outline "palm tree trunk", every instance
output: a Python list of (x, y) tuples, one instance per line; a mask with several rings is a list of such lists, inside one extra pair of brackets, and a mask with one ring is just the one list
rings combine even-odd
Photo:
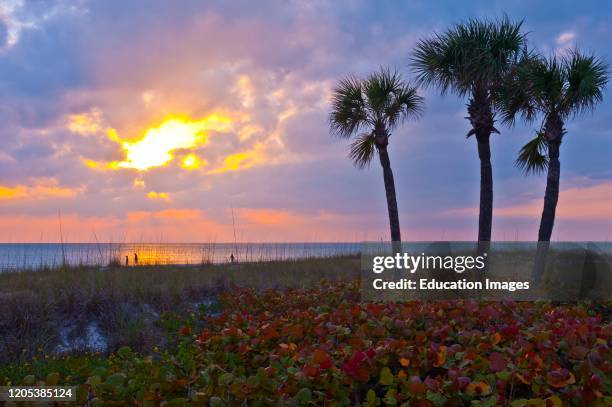
[(562, 119), (554, 116), (550, 116), (545, 123), (544, 133), (548, 146), (548, 155), (549, 160), (547, 174), (547, 182), (545, 191), (544, 204), (538, 235), (538, 241), (536, 255), (534, 265), (534, 283), (539, 284), (546, 268), (546, 261), (553, 229), (559, 193), (560, 177), (560, 166), (559, 155), (560, 147), (564, 131)]
[(488, 92), (483, 88), (476, 88), (473, 92), (472, 96), (468, 104), (468, 118), (472, 126), (472, 128), (467, 136), (475, 135), (477, 142), (478, 153), (480, 161), (480, 198), (479, 215), (478, 238), (479, 242), (491, 242), (493, 201), (493, 184), (490, 145), (490, 135), (493, 133), (499, 133), (494, 125), (495, 121)]
[(559, 192), (560, 172), (559, 149), (560, 143), (556, 142), (548, 142), (548, 148), (549, 160), (543, 212), (542, 213), (538, 236), (537, 249), (534, 264), (534, 275), (533, 280), (535, 284), (539, 284), (546, 268), (546, 264), (554, 222)]
[(548, 142), (548, 150), (549, 160), (547, 176), (547, 181), (544, 199), (544, 205), (539, 228), (538, 241), (543, 242), (549, 242), (552, 234), (559, 194), (560, 178), (560, 165), (559, 154), (561, 139), (560, 135), (553, 140)]
[(386, 146), (378, 148), (379, 156), (383, 172), (387, 203), (390, 227), (391, 237), (394, 252), (401, 252), (401, 237), (397, 202), (395, 188), (394, 180), (387, 148)]
[(478, 153), (480, 161), (480, 196), (479, 219), (478, 242), (489, 242), (491, 239), (492, 221), (493, 201), (493, 184), (490, 145), (490, 133), (485, 136), (477, 136)]

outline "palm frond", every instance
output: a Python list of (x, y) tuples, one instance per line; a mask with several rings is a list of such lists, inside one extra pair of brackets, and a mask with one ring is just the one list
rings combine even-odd
[(369, 166), (376, 152), (373, 133), (365, 133), (358, 136), (350, 145), (349, 157), (353, 162), (355, 166), (361, 169), (365, 168)]
[(368, 106), (378, 119), (383, 115), (385, 108), (389, 102), (390, 98), (401, 88), (402, 84), (401, 78), (398, 73), (387, 68), (381, 68), (380, 70), (372, 73), (366, 78), (363, 84), (364, 92), (366, 98), (366, 102)]
[(540, 105), (545, 114), (559, 110), (563, 97), (565, 86), (565, 75), (563, 71), (563, 62), (553, 55), (548, 60), (544, 60), (538, 64), (534, 64), (529, 72), (529, 79), (534, 102)]
[(340, 81), (337, 87), (333, 90), (331, 104), (332, 105), (329, 119), (331, 132), (335, 135), (340, 137), (347, 138), (359, 131), (362, 126), (366, 124), (368, 118), (367, 115), (366, 104), (363, 95), (363, 86), (360, 80), (352, 76), (347, 76)]
[(533, 97), (533, 88), (531, 80), (531, 73), (535, 66), (542, 63), (543, 60), (541, 56), (535, 52), (524, 49), (523, 53), (515, 65), (503, 78), (499, 85), (493, 89), (492, 94), (493, 102), (502, 122), (508, 125), (514, 125), (517, 116), (520, 116), (523, 121), (532, 122), (536, 118), (540, 107)]
[(407, 118), (416, 118), (420, 116), (424, 109), (424, 98), (417, 93), (417, 89), (408, 84), (404, 84), (394, 95), (385, 108), (384, 114), (386, 118), (388, 127), (389, 129), (393, 129)]
[(453, 45), (450, 36), (450, 32), (445, 35), (447, 36), (436, 34), (433, 38), (421, 40), (417, 43), (412, 59), (412, 66), (417, 79), (417, 83), (422, 86), (427, 87), (437, 86), (443, 94), (453, 88), (454, 78), (454, 71), (455, 65), (452, 56), (452, 51)]
[[(374, 153), (374, 140), (373, 131), (377, 132), (378, 136), (387, 137), (394, 128), (405, 119), (419, 116), (423, 109), (424, 100), (418, 93), (416, 88), (403, 80), (400, 74), (395, 70), (382, 67), (377, 71), (372, 73), (364, 79), (359, 79), (353, 76), (349, 76), (341, 80), (333, 92), (329, 119), (331, 134), (346, 138), (355, 136), (356, 140), (351, 145), (349, 156), (357, 166), (362, 168), (368, 165)], [(364, 130), (373, 132), (370, 134), (362, 134)]]
[(397, 124), (410, 117), (417, 117), (423, 111), (424, 99), (417, 94), (417, 89), (402, 79), (400, 74), (395, 70), (381, 67), (380, 70), (373, 73), (368, 76), (363, 83), (364, 92), (367, 109), (369, 112), (369, 116), (373, 118), (375, 122), (383, 124), (389, 130), (393, 129)]
[(419, 84), (426, 86), (436, 86), (444, 93), (450, 91), (463, 96), (469, 93), (476, 87), (488, 89), (497, 84), (513, 65), (526, 44), (525, 35), (521, 32), (522, 22), (513, 22), (505, 15), (501, 20), (484, 20), (472, 19), (454, 26), (441, 34), (436, 34), (431, 38), (419, 41), (416, 46), (411, 63)]
[(547, 147), (548, 149), (546, 140), (541, 132), (538, 132), (534, 138), (523, 146), (520, 151), (517, 159), (515, 163), (518, 168), (522, 170), (526, 174), (538, 174), (546, 170), (548, 166)]
[(597, 103), (603, 101), (603, 91), (609, 79), (609, 72), (608, 65), (602, 60), (592, 55), (587, 55), (581, 54), (578, 50), (574, 50), (568, 56), (563, 59), (562, 66), (567, 82), (565, 96), (561, 108), (561, 113), (565, 115), (569, 115), (573, 113), (578, 114), (593, 110)]

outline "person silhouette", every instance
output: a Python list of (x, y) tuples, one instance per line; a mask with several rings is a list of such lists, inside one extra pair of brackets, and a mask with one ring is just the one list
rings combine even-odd
[(233, 254), (232, 252), (230, 255), (230, 262), (233, 263), (234, 263), (235, 259), (234, 255)]
[(129, 258), (126, 254), (125, 259), (125, 265), (128, 266), (129, 264)]
[(134, 253), (134, 264), (137, 265), (138, 265), (138, 257), (137, 253)]

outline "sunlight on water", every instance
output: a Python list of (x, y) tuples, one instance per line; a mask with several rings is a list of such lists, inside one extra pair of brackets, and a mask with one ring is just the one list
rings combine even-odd
[(38, 269), (48, 267), (52, 268), (61, 266), (65, 260), (68, 265), (106, 266), (110, 264), (126, 265), (126, 255), (129, 267), (135, 265), (134, 253), (138, 258), (138, 265), (197, 264), (220, 263), (229, 262), (232, 254), (237, 261), (263, 261), (334, 256), (339, 255), (358, 254), (361, 243), (246, 243), (232, 244), (228, 243), (204, 244), (124, 243), (126, 244), (107, 243), (97, 244), (84, 243), (82, 244), (5, 244), (0, 244), (0, 271), (13, 270)]

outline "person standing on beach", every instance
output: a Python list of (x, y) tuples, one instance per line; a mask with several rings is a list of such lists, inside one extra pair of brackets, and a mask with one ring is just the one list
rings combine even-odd
[(138, 265), (138, 257), (137, 253), (134, 253), (134, 265)]
[(126, 254), (125, 259), (125, 266), (128, 266), (129, 264), (129, 258)]

